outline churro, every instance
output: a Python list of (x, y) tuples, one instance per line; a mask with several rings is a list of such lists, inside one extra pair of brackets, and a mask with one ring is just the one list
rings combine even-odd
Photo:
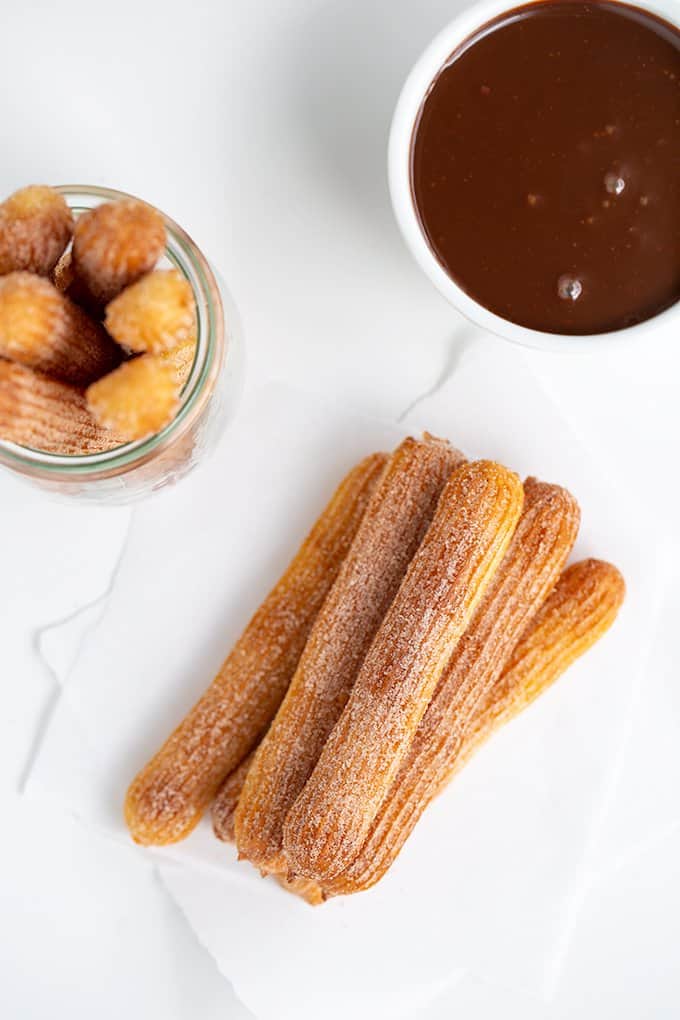
[[(247, 773), (255, 753), (251, 752), (238, 767), (224, 781), (213, 804), (212, 811), (213, 832), (222, 842), (235, 843), (234, 815)], [(286, 891), (298, 896), (311, 905), (316, 906), (324, 902), (326, 897), (320, 886), (314, 880), (289, 878), (283, 874), (279, 874), (274, 877)]]
[(614, 623), (625, 597), (625, 581), (619, 570), (608, 562), (590, 558), (573, 564), (565, 570), (554, 590), (526, 629), (508, 661), (499, 682), (476, 708), (455, 766), (457, 772), (490, 736), (505, 723), (513, 719), (554, 683), (574, 662), (594, 645)]
[(371, 495), (386, 465), (385, 454), (369, 455), (345, 477), (288, 568), (257, 611), (207, 691), (129, 788), (125, 804), (125, 819), (135, 842), (159, 845), (180, 841), (193, 830), (224, 780), (256, 746), (274, 717), (296, 668), (314, 620), (335, 579), (355, 535)]
[(0, 278), (0, 355), (76, 386), (86, 386), (119, 364), (122, 356), (120, 350), (98, 323), (94, 322), (86, 313), (61, 293), (46, 279), (27, 272), (14, 272)]
[(528, 624), (554, 588), (575, 540), (580, 516), (575, 499), (563, 488), (530, 479), (526, 480), (524, 508), (510, 546), (470, 624), (449, 661), (401, 767), (376, 816), (362, 850), (346, 871), (329, 880), (325, 887), (328, 894), (345, 894), (363, 890), (378, 881), (392, 864), (428, 804), (456, 770), (469, 727), (486, 699), (493, 697), (508, 659)]
[(129, 441), (141, 439), (158, 432), (172, 421), (179, 406), (180, 389), (173, 366), (153, 355), (143, 355), (124, 363), (89, 387), (86, 394), (89, 410), (101, 426), (114, 430)]
[(102, 309), (128, 286), (153, 269), (165, 248), (166, 236), (163, 218), (160, 212), (145, 203), (135, 200), (123, 200), (100, 205), (83, 213), (75, 224), (72, 253), (72, 266), (74, 279), (68, 293), (89, 308)]
[(89, 413), (82, 391), (21, 365), (0, 359), (0, 438), (30, 448), (61, 455), (81, 455), (98, 453), (120, 445), (124, 441), (110, 431), (102, 428)]
[[(445, 667), (480, 602), (510, 542), (522, 510), (523, 490), (517, 475), (490, 461), (477, 461), (457, 469), (443, 491), (434, 519), (366, 656), (342, 716), (334, 728), (307, 783), (289, 813), (284, 826), (284, 849), (291, 873), (321, 882), (344, 871), (358, 855), (375, 817), (399, 769)], [(239, 835), (239, 805), (236, 830)]]
[(149, 273), (123, 291), (106, 307), (105, 324), (108, 332), (117, 342), (131, 351), (139, 353), (147, 352), (158, 354), (172, 349), (195, 338), (196, 307), (192, 289), (187, 279), (176, 270), (157, 270)]
[(46, 276), (51, 273), (68, 244), (73, 231), (73, 218), (67, 203), (59, 192), (46, 186), (29, 186), (14, 193), (0, 205), (0, 275), (23, 270)]
[(283, 825), (288, 812), (312, 772), (327, 739), (344, 708), (362, 662), (434, 514), (439, 496), (452, 472), (464, 458), (446, 442), (428, 437), (421, 441), (406, 439), (392, 455), (384, 475), (373, 496), (340, 573), (315, 623), (293, 679), (271, 727), (254, 756), (236, 812), (236, 840), (239, 853), (260, 868), (271, 871), (286, 870), (282, 854)]

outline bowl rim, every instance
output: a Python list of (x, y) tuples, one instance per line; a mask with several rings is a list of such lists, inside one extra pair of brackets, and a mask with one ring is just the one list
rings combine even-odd
[[(445, 298), (472, 323), (508, 341), (527, 347), (555, 352), (589, 351), (637, 341), (680, 319), (680, 301), (645, 321), (610, 332), (576, 335), (544, 332), (516, 324), (489, 310), (469, 295), (448, 275), (427, 242), (416, 207), (411, 184), (411, 146), (417, 119), (428, 91), (452, 52), (464, 41), (490, 21), (525, 4), (506, 0), (479, 0), (456, 15), (431, 41), (414, 64), (403, 85), (393, 113), (388, 144), (388, 185), (394, 213), (401, 233), (415, 260)], [(637, 0), (631, 4), (621, 2), (620, 6), (636, 7), (654, 14), (678, 28), (680, 24), (680, 6), (672, 0)], [(530, 0), (535, 4), (550, 0)]]

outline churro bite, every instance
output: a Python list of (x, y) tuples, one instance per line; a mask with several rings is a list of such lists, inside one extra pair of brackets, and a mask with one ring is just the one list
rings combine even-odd
[(22, 270), (49, 276), (68, 244), (73, 232), (73, 218), (67, 203), (60, 193), (49, 187), (33, 185), (17, 191), (0, 205), (0, 275)]
[(79, 386), (85, 386), (120, 364), (122, 353), (100, 325), (60, 292), (46, 279), (31, 273), (20, 271), (0, 277), (0, 356), (46, 373), (60, 380)]
[(104, 427), (114, 430), (129, 441), (138, 440), (157, 433), (171, 422), (179, 406), (179, 388), (172, 366), (152, 355), (143, 355), (122, 365), (90, 386), (87, 391), (87, 404), (96, 421)]
[(24, 366), (0, 359), (0, 439), (27, 447), (65, 456), (84, 455), (103, 452), (119, 445), (124, 441), (113, 432), (98, 424), (89, 411), (82, 391)]
[(163, 253), (166, 241), (164, 221), (160, 212), (143, 202), (131, 199), (104, 204), (84, 212), (78, 219), (75, 227), (72, 252), (74, 279), (71, 289), (75, 298), (88, 306), (102, 309), (127, 287), (152, 270)]
[(181, 345), (195, 341), (196, 317), (195, 301), (190, 283), (176, 269), (166, 270), (155, 270), (127, 288), (106, 307), (105, 325), (109, 333), (117, 342), (133, 352), (157, 354), (170, 351)]

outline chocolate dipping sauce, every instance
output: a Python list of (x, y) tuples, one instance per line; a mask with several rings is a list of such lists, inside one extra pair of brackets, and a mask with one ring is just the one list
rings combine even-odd
[(514, 9), (484, 27), (454, 52), (433, 83), (421, 109), (412, 144), (412, 189), (426, 239), (446, 271), (471, 297), (495, 313), (522, 326), (553, 333), (584, 334), (611, 331), (648, 319), (680, 298), (680, 31), (648, 13), (619, 3), (583, 3), (576, 0), (543, 0)]

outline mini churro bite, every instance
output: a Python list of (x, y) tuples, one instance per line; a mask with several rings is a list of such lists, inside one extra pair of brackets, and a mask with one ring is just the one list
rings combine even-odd
[(86, 386), (117, 366), (121, 361), (122, 353), (101, 326), (45, 279), (24, 271), (11, 273), (0, 278), (0, 356), (46, 373), (62, 381), (78, 386)]
[(124, 441), (113, 432), (100, 426), (90, 414), (82, 391), (24, 366), (0, 359), (0, 439), (24, 446), (64, 456), (86, 455), (109, 450)]
[(73, 232), (73, 218), (67, 203), (59, 192), (46, 186), (29, 186), (14, 193), (0, 205), (0, 275), (19, 270), (25, 270), (42, 275), (50, 275), (68, 244)]
[(145, 203), (135, 200), (124, 200), (98, 206), (82, 214), (76, 224), (73, 243), (73, 269), (75, 278), (70, 288), (71, 296), (89, 307), (102, 309), (128, 286), (153, 269), (164, 250), (166, 239), (164, 222), (160, 212)]
[(195, 301), (190, 283), (176, 269), (151, 271), (134, 284), (128, 287), (107, 306), (105, 320), (106, 329), (117, 342), (133, 352), (158, 354), (169, 351), (195, 339), (196, 321)]
[(141, 439), (159, 432), (172, 420), (179, 406), (179, 387), (173, 366), (153, 355), (143, 355), (125, 363), (89, 387), (86, 394), (88, 407), (94, 418), (99, 424), (116, 432), (129, 441)]

